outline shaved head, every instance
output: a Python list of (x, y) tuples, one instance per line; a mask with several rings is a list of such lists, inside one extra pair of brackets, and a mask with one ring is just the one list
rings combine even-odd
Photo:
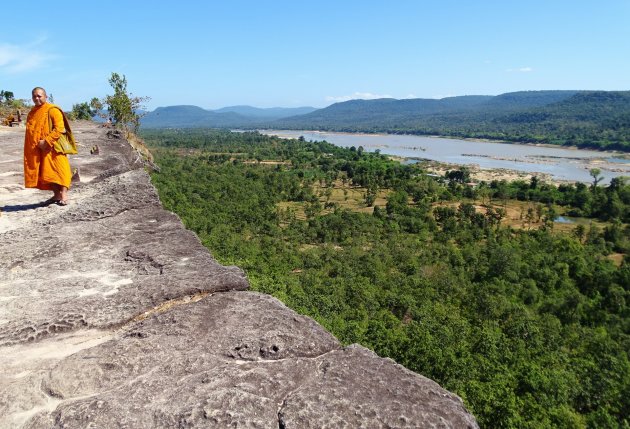
[(46, 90), (44, 88), (40, 87), (35, 87), (34, 89), (33, 87), (32, 94), (36, 93), (34, 92), (36, 91), (42, 91), (45, 96), (46, 94)]

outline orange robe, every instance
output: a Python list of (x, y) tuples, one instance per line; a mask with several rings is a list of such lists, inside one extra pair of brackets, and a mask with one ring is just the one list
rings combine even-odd
[[(26, 188), (37, 188), (43, 190), (53, 190), (52, 185), (57, 184), (69, 188), (72, 176), (70, 165), (66, 155), (57, 153), (52, 148), (54, 142), (65, 132), (65, 128), (62, 114), (54, 104), (46, 103), (40, 106), (35, 106), (29, 113), (27, 118), (24, 148), (24, 175)], [(38, 147), (39, 140), (44, 140), (50, 145), (51, 149), (44, 153)], [(50, 131), (48, 119), (49, 111), (54, 130)]]

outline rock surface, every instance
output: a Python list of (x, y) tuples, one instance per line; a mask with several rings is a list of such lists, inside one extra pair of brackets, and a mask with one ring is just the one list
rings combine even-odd
[[(240, 268), (220, 266), (194, 235), (184, 228), (178, 217), (162, 208), (139, 155), (120, 135), (94, 123), (78, 122), (73, 125), (80, 145), (79, 154), (70, 158), (72, 166), (79, 169), (81, 181), (72, 186), (69, 206), (39, 206), (49, 193), (23, 188), (22, 161), (23, 128), (0, 128), (0, 142), (4, 155), (0, 168), (0, 416), (1, 428), (169, 428), (173, 427), (304, 428), (477, 428), (476, 420), (465, 409), (460, 399), (431, 381), (358, 345), (345, 347), (309, 317), (300, 316), (272, 297), (246, 291), (249, 282)], [(89, 154), (94, 145), (99, 145), (99, 154)]]

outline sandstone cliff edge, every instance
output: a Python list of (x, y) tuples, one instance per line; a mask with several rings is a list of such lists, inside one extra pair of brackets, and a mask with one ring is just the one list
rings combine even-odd
[[(163, 209), (137, 152), (119, 135), (94, 123), (78, 122), (73, 125), (81, 149), (71, 160), (72, 167), (80, 169), (80, 181), (73, 186), (69, 206), (39, 206), (48, 193), (24, 189), (22, 167), (23, 128), (0, 128), (0, 143), (4, 156), (0, 164), (0, 422), (1, 428), (124, 428), (223, 427), (287, 429), (294, 428), (416, 428), (420, 427), (477, 428), (477, 423), (458, 397), (430, 380), (355, 344), (346, 348), (312, 319), (296, 314), (274, 298), (249, 291), (245, 274), (238, 268), (219, 265), (193, 234), (185, 229), (177, 216)], [(90, 148), (98, 144), (101, 153), (91, 156)]]

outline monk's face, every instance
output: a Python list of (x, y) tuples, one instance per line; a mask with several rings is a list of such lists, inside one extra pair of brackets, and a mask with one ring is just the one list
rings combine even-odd
[(46, 103), (47, 99), (47, 95), (46, 92), (41, 89), (37, 89), (33, 91), (32, 95), (32, 99), (34, 103), (36, 106), (40, 106)]

